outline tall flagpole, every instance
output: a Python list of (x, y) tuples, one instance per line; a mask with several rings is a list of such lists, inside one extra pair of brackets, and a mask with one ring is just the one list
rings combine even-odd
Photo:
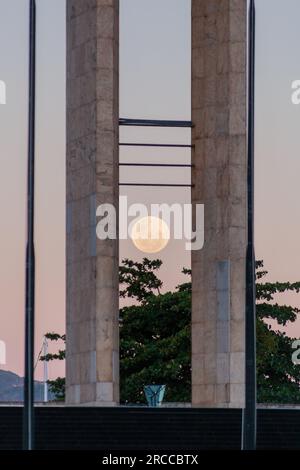
[(24, 450), (34, 450), (34, 327), (35, 305), (35, 264), (34, 241), (34, 170), (35, 148), (35, 73), (36, 51), (36, 7), (35, 0), (30, 0), (30, 16), (29, 20), (30, 26), (29, 46), (30, 50), (29, 59), (29, 113), (28, 136), (28, 172), (27, 176), (28, 180), (27, 189), (27, 237), (26, 260), (26, 301), (25, 324), (25, 366), (24, 389), (23, 439), (23, 446)]
[(248, 174), (247, 178), (248, 192), (248, 240), (246, 260), (246, 367), (245, 378), (246, 383), (245, 408), (243, 411), (243, 425), (242, 446), (243, 450), (255, 450), (256, 446), (256, 350), (256, 299), (255, 276), (254, 226), (254, 136), (255, 122), (254, 118), (255, 106), (255, 4), (254, 0), (250, 0), (249, 11), (249, 24), (248, 83)]

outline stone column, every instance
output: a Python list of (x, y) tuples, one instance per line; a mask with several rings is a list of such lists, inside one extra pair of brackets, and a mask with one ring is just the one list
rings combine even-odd
[(245, 385), (245, 269), (247, 209), (246, 100), (247, 81), (246, 72), (247, 40), (247, 0), (192, 0), (192, 119), (195, 126), (192, 132), (192, 139), (195, 146), (192, 159), (194, 164), (192, 202), (205, 204), (205, 246), (200, 252), (192, 252), (193, 293), (192, 300), (192, 401), (194, 406), (229, 407), (240, 407), (244, 405)]
[(118, 403), (119, 397), (118, 295), (118, 240), (99, 241), (96, 236), (96, 207), (103, 203), (111, 203), (118, 209), (118, 98), (119, 4), (118, 0), (67, 0), (67, 247), (67, 319), (66, 398), (68, 404), (111, 405)]

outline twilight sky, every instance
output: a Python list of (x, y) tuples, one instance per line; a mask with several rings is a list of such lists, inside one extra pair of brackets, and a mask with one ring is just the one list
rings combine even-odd
[[(263, 258), (273, 280), (300, 280), (298, 241), (300, 237), (299, 199), (300, 149), (299, 131), (300, 107), (291, 104), (291, 82), (300, 78), (300, 63), (298, 56), (300, 0), (257, 0), (256, 169), (256, 258)], [(37, 56), (37, 142), (36, 165), (36, 249), (37, 271), (36, 330), (36, 353), (39, 352), (43, 334), (48, 331), (64, 332), (65, 276), (65, 35), (65, 0), (37, 0), (38, 43)], [(0, 105), (0, 209), (1, 213), (0, 256), (0, 338), (7, 343), (7, 364), (2, 368), (23, 374), (24, 265), (25, 253), (25, 210), (27, 131), (28, 0), (0, 0), (0, 80), (5, 80), (7, 87), (7, 105)], [(190, 119), (190, 0), (120, 0), (121, 11), (120, 40), (120, 113), (121, 117), (181, 119)], [(189, 143), (189, 131), (121, 129), (121, 141)], [(190, 162), (189, 152), (184, 150), (121, 149), (121, 161)], [(189, 190), (142, 189), (122, 188), (121, 194), (127, 194), (130, 202), (189, 202)], [(179, 273), (182, 267), (189, 265), (189, 254), (185, 252), (182, 242), (172, 241), (160, 256), (166, 262), (162, 274), (168, 288), (172, 288), (181, 278), (176, 274), (167, 280), (167, 272)], [(189, 172), (180, 170), (147, 171), (133, 170), (130, 175), (122, 169), (121, 181), (133, 180), (189, 183)], [(138, 258), (142, 256), (129, 242), (121, 242), (121, 256)], [(295, 336), (300, 336), (300, 321), (292, 331)], [(41, 369), (38, 365), (36, 377), (41, 377)], [(300, 303), (293, 295), (288, 299)], [(52, 374), (59, 372), (57, 366)]]

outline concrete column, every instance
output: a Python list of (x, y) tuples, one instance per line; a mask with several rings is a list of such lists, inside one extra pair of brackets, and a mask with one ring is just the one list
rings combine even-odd
[(118, 240), (99, 241), (96, 237), (96, 207), (103, 203), (111, 203), (118, 207), (118, 95), (119, 91), (118, 66), (119, 4), (118, 0), (67, 0), (67, 247), (67, 321), (66, 398), (68, 404), (111, 405), (118, 403), (119, 397), (118, 295)]
[(192, 400), (194, 406), (231, 407), (240, 407), (244, 405), (245, 385), (245, 273), (247, 209), (246, 104), (247, 0), (192, 0), (192, 119), (195, 126), (192, 132), (192, 137), (195, 148), (192, 159), (194, 164), (192, 200), (194, 204), (205, 203), (205, 246), (200, 252), (192, 252), (193, 293), (192, 300)]

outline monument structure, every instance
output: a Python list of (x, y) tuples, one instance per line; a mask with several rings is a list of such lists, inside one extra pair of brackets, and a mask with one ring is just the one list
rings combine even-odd
[[(247, 231), (247, 156), (246, 151), (247, 53), (247, 0), (192, 0), (192, 142), (193, 180), (192, 203), (205, 203), (205, 242), (203, 250), (192, 253), (192, 404), (201, 407), (243, 407), (245, 398), (245, 274)], [(68, 404), (109, 406), (119, 402), (118, 290), (118, 241), (96, 239), (96, 207), (102, 203), (111, 203), (118, 207), (118, 135), (119, 117), (118, 96), (119, 0), (67, 0), (67, 331), (66, 391)]]
[(195, 187), (192, 191), (192, 202), (205, 204), (205, 241), (203, 250), (192, 252), (192, 278), (193, 282), (192, 303), (192, 398), (194, 405), (225, 406), (243, 407), (244, 403), (245, 387), (245, 285), (247, 234), (247, 167), (246, 136), (247, 86), (246, 61), (247, 49), (247, 0), (193, 0), (192, 5), (192, 120), (194, 125), (192, 139), (195, 149), (192, 153), (192, 161), (195, 166), (191, 173)]
[(69, 404), (91, 404), (112, 405), (119, 401), (118, 290), (118, 240), (109, 240), (101, 241), (96, 238), (96, 207), (103, 203), (110, 203), (118, 207), (118, 154), (119, 84), (118, 69), (119, 6), (117, 0), (67, 0), (67, 318), (66, 397)]

